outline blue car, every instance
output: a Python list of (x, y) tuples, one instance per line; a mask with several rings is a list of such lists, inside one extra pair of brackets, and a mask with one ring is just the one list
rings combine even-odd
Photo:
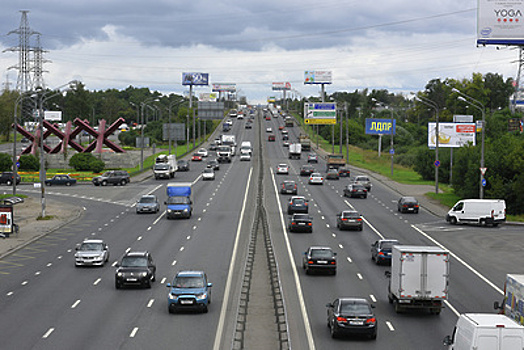
[(377, 264), (391, 264), (391, 260), (392, 248), (395, 245), (400, 245), (399, 241), (394, 239), (382, 239), (374, 242), (371, 246), (371, 259)]
[(198, 310), (204, 313), (208, 313), (208, 306), (211, 302), (211, 291), (212, 283), (208, 282), (206, 274), (201, 271), (180, 271), (174, 278), (172, 283), (168, 283), (167, 286), (170, 290), (168, 297), (168, 309), (169, 313), (173, 313), (179, 310)]

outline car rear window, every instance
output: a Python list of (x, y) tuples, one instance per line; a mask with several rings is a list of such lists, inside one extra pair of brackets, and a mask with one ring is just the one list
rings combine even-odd
[(342, 217), (345, 218), (359, 218), (360, 216), (360, 214), (356, 212), (343, 212)]
[(329, 258), (333, 257), (333, 254), (331, 250), (325, 249), (313, 249), (311, 252), (311, 257), (314, 258)]
[(371, 314), (371, 310), (369, 306), (369, 305), (362, 303), (356, 303), (350, 302), (352, 303), (341, 303), (340, 308), (340, 312), (346, 314), (353, 314), (357, 315), (362, 314)]

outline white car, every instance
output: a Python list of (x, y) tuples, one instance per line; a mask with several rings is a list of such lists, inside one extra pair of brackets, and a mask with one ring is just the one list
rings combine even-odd
[(213, 169), (211, 168), (205, 168), (202, 174), (202, 178), (204, 181), (207, 180), (214, 180), (215, 178), (215, 173)]
[(197, 153), (198, 154), (202, 157), (207, 157), (208, 155), (208, 151), (204, 148), (202, 148), (198, 150)]
[(318, 184), (323, 185), (324, 178), (322, 177), (320, 173), (312, 173), (309, 178), (308, 184)]
[(279, 164), (277, 167), (276, 173), (279, 174), (289, 174), (289, 168), (287, 164)]
[(266, 132), (269, 133), (273, 132), (272, 131), (272, 129), (273, 128), (270, 127), (266, 128)]
[(76, 247), (75, 260), (75, 266), (103, 266), (109, 259), (109, 249), (107, 245), (101, 240), (95, 239), (89, 239), (84, 241)]
[(251, 159), (251, 154), (248, 152), (242, 152), (240, 156), (240, 161), (250, 161)]

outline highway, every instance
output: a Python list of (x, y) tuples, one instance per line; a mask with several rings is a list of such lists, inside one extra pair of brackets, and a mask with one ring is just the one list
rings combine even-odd
[[(493, 302), (502, 298), (501, 291), (506, 273), (517, 272), (523, 261), (519, 228), (505, 225), (498, 227), (452, 226), (422, 208), (419, 214), (399, 214), (396, 210), (397, 193), (377, 182), (366, 199), (351, 199), (341, 196), (348, 179), (326, 181), (322, 186), (307, 185), (307, 178), (299, 176), (299, 168), (307, 159), (289, 160), (278, 127), (284, 120), (275, 116), (269, 121), (262, 120), (260, 111), (253, 129), (244, 129), (244, 121), (234, 121), (232, 132), (237, 136), (237, 142), (249, 140), (256, 146), (251, 162), (240, 162), (237, 155), (231, 164), (222, 164), (215, 181), (202, 181), (199, 175), (207, 162), (191, 162), (191, 172), (178, 172), (174, 181), (194, 182), (194, 215), (188, 220), (166, 220), (164, 213), (137, 215), (134, 210), (135, 201), (143, 194), (155, 193), (163, 204), (167, 181), (150, 179), (122, 187), (96, 187), (89, 185), (48, 189), (47, 194), (68, 204), (85, 208), (80, 218), (0, 261), (0, 326), (4, 334), (1, 347), (7, 349), (230, 349), (234, 337), (242, 274), (256, 206), (257, 178), (262, 170), (263, 201), (284, 297), (290, 348), (296, 349), (442, 349), (442, 339), (452, 331), (459, 312), (493, 312)], [(396, 314), (387, 298), (387, 266), (377, 266), (370, 259), (370, 244), (381, 237), (398, 238), (403, 245), (441, 245), (452, 252), (448, 303), (440, 315), (418, 312)], [(326, 304), (341, 296), (361, 296), (373, 301), (378, 322), (378, 336), (376, 340), (353, 337), (333, 340), (326, 325)], [(169, 314), (167, 310), (167, 284), (180, 269), (204, 270), (212, 284), (212, 301), (207, 314), (191, 313)], [(151, 251), (157, 267), (157, 278), (151, 289), (114, 289), (114, 264), (128, 249)], [(284, 179), (297, 180), (300, 194), (309, 198), (314, 230), (312, 234), (287, 232), (287, 195), (280, 195), (277, 188)], [(338, 253), (338, 275), (306, 275), (302, 269), (302, 253), (311, 245), (328, 245)], [(74, 268), (74, 247), (84, 238), (102, 238), (110, 246), (110, 263), (100, 268)], [(341, 231), (336, 228), (336, 213), (351, 208), (358, 210), (365, 218), (364, 231)], [(274, 170), (279, 163), (290, 164), (290, 175), (275, 175)], [(266, 130), (269, 125), (277, 136), (275, 142), (267, 142)], [(291, 142), (298, 138), (299, 127), (288, 128)], [(326, 166), (321, 159), (316, 168), (324, 172)], [(262, 340), (260, 350), (269, 348)], [(34, 196), (36, 192), (19, 188)], [(352, 168), (352, 177), (359, 174)]]

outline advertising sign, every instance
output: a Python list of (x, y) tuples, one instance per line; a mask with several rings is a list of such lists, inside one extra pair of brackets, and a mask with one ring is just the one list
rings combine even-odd
[(316, 124), (321, 125), (332, 124), (336, 124), (337, 121), (336, 116), (336, 103), (306, 103), (304, 108), (305, 122), (307, 124)]
[(9, 235), (9, 234), (13, 233), (13, 207), (9, 205), (0, 205), (0, 234), (5, 234)]
[[(439, 147), (448, 148), (458, 148), (468, 144), (476, 145), (476, 127), (475, 123), (439, 123)], [(436, 123), (432, 122), (428, 124), (428, 145), (431, 149), (436, 147), (436, 137), (435, 133), (436, 129)]]
[(332, 82), (332, 72), (330, 71), (305, 71), (304, 76), (304, 84), (331, 84)]
[(267, 100), (268, 103), (275, 103), (276, 101), (276, 97), (272, 96), (270, 97), (268, 97)]
[(203, 73), (191, 72), (189, 73), (182, 73), (182, 85), (201, 85), (205, 86), (209, 85), (209, 74), (207, 73)]
[(216, 93), (200, 93), (199, 96), (199, 101), (209, 102), (213, 101), (213, 102), (217, 100), (218, 96)]
[(477, 23), (477, 44), (484, 45), (488, 44), (497, 45), (524, 45), (524, 22), (523, 18), (524, 8), (524, 0), (479, 0), (478, 4)]
[(44, 119), (50, 121), (61, 121), (62, 119), (62, 111), (45, 111), (44, 114)]
[(289, 82), (273, 82), (272, 85), (273, 85), (272, 88), (273, 91), (279, 91), (290, 90), (291, 88), (291, 83)]
[(473, 121), (473, 115), (453, 115), (453, 122), (456, 123), (472, 123)]
[(510, 132), (519, 131), (522, 133), (524, 129), (524, 119), (514, 118), (510, 118), (508, 121), (508, 131)]
[(162, 126), (162, 139), (165, 141), (170, 140), (168, 139), (175, 140), (184, 140), (186, 136), (185, 135), (185, 123), (164, 123)]
[(215, 92), (236, 92), (236, 84), (233, 84), (225, 83), (223, 84), (212, 84), (212, 91)]
[(207, 120), (212, 119), (224, 119), (224, 109), (225, 107), (224, 102), (198, 102), (198, 118)]
[(366, 134), (375, 135), (391, 135), (391, 131), (395, 136), (396, 132), (396, 119), (384, 119), (370, 118), (366, 118), (365, 131)]

